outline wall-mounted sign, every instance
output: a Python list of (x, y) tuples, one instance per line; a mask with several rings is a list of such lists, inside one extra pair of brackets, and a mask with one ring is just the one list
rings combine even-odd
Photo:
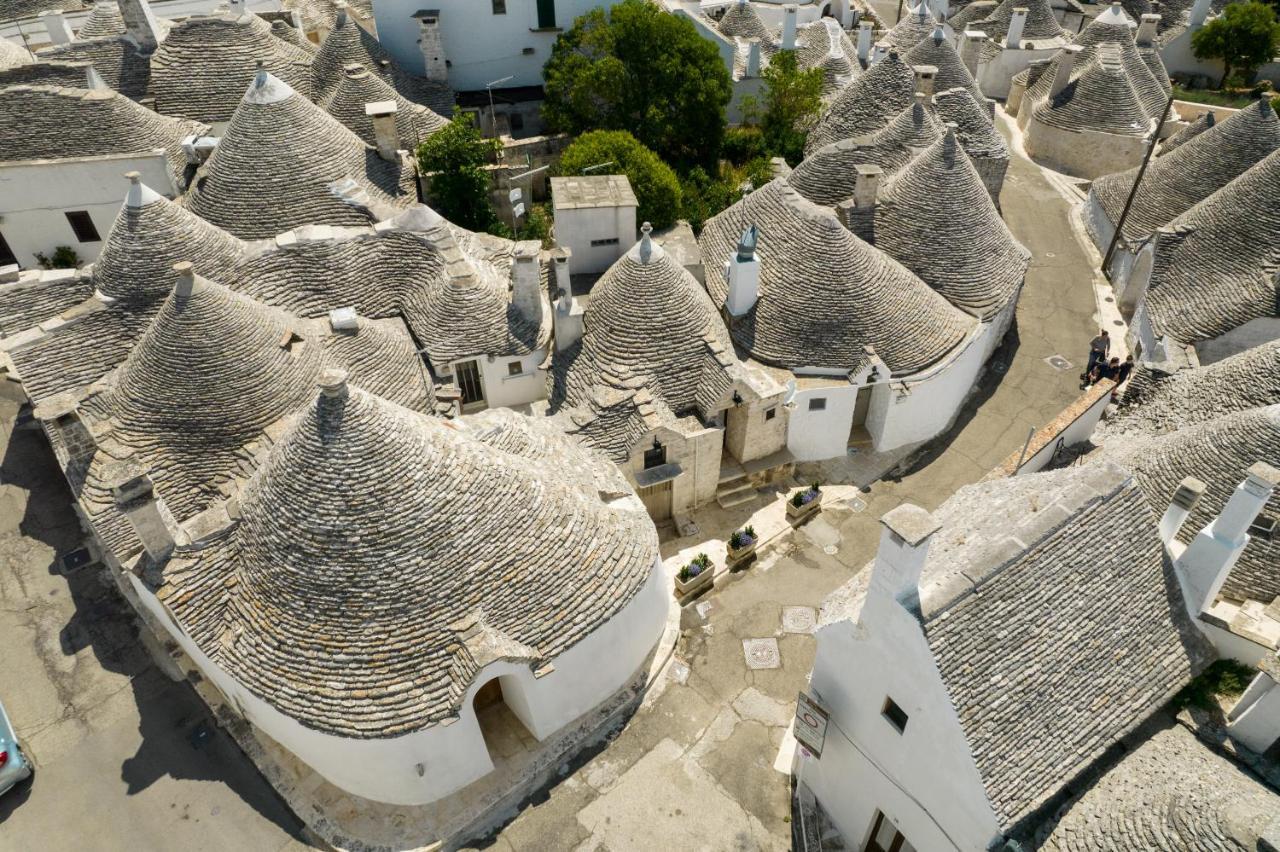
[(793, 728), (796, 740), (808, 751), (816, 757), (821, 757), (829, 718), (828, 711), (815, 699), (801, 691), (798, 697), (795, 719)]

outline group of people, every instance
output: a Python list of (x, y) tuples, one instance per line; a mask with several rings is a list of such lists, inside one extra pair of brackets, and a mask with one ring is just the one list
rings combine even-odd
[(1120, 385), (1126, 381), (1134, 367), (1133, 355), (1128, 355), (1123, 363), (1118, 357), (1109, 357), (1111, 340), (1108, 332), (1104, 329), (1091, 341), (1087, 367), (1085, 372), (1081, 374), (1082, 388), (1092, 386), (1104, 379), (1111, 379), (1115, 384), (1112, 391), (1112, 401), (1117, 399)]

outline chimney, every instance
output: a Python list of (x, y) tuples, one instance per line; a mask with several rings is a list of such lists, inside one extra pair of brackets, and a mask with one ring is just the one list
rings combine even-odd
[(344, 399), (348, 394), (348, 372), (340, 368), (327, 368), (322, 371), (318, 384), (322, 398), (331, 400)]
[(1202, 26), (1205, 22), (1210, 10), (1212, 0), (1196, 0), (1191, 10), (1189, 21), (1189, 28), (1196, 29)]
[(757, 78), (761, 76), (761, 52), (760, 43), (758, 38), (753, 38), (748, 40), (748, 53), (745, 73), (745, 77), (750, 78)]
[(760, 265), (756, 255), (756, 249), (758, 242), (758, 230), (755, 225), (749, 225), (742, 234), (735, 254), (727, 264), (728, 293), (725, 308), (732, 317), (741, 317), (750, 312), (757, 302), (760, 276)]
[(1135, 41), (1138, 46), (1150, 46), (1155, 43), (1158, 27), (1161, 17), (1159, 14), (1153, 14), (1150, 13), (1141, 15), (1141, 22), (1139, 27), (1135, 36)]
[(837, 205), (837, 217), (849, 231), (868, 243), (874, 243), (874, 219), (876, 208), (879, 183), (883, 175), (883, 170), (880, 166), (869, 164), (859, 164), (855, 166), (856, 174), (853, 196)]
[(194, 273), (193, 264), (187, 260), (173, 264), (172, 269), (176, 277), (174, 292), (175, 299), (184, 300), (203, 289), (206, 282)]
[(46, 31), (53, 45), (63, 45), (72, 42), (75, 36), (69, 23), (66, 19), (63, 11), (43, 11), (38, 16)]
[(865, 65), (869, 63), (872, 40), (872, 22), (868, 20), (862, 20), (859, 24), (857, 47), (857, 55), (859, 60)]
[(783, 20), (781, 44), (781, 49), (786, 50), (793, 50), (796, 45), (797, 19), (797, 6), (794, 4), (788, 4), (783, 6)]
[(572, 254), (570, 247), (558, 247), (552, 253), (554, 277), (554, 282), (557, 293), (556, 298), (557, 305), (566, 304), (573, 299), (570, 266), (569, 262)]
[(1175, 562), (1175, 568), (1188, 609), (1193, 616), (1197, 616), (1214, 601), (1223, 583), (1249, 540), (1248, 529), (1265, 506), (1280, 481), (1280, 470), (1264, 462), (1258, 462), (1249, 468), (1244, 479), (1237, 487), (1218, 517), (1200, 531)]
[(1158, 529), (1161, 542), (1167, 546), (1175, 539), (1189, 515), (1200, 501), (1206, 488), (1205, 483), (1193, 477), (1185, 477), (1177, 488), (1170, 504), (1160, 521)]
[(1005, 47), (1011, 49), (1019, 49), (1020, 44), (1029, 10), (1025, 7), (1016, 7), (1012, 11), (1005, 39)]
[(229, 12), (233, 15), (238, 18), (245, 13), (245, 4), (244, 0), (228, 0)]
[(119, 462), (107, 467), (104, 471), (115, 501), (116, 508), (127, 518), (152, 562), (159, 563), (171, 554), (176, 544), (176, 523), (159, 497), (155, 494), (153, 481), (145, 469), (132, 462)]
[(964, 30), (963, 35), (963, 41), (961, 46), (960, 57), (970, 75), (976, 78), (981, 59), (982, 47), (983, 43), (986, 39), (986, 33), (975, 30)]
[(371, 119), (378, 153), (381, 158), (389, 162), (398, 162), (399, 141), (396, 120), (397, 105), (393, 99), (384, 101), (365, 103), (365, 114)]
[(1067, 86), (1070, 81), (1077, 55), (1084, 49), (1081, 45), (1072, 44), (1064, 47), (1058, 55), (1058, 62), (1049, 96), (1051, 98), (1055, 97)]
[(426, 10), (413, 15), (419, 19), (420, 27), (419, 46), (424, 59), (424, 73), (426, 78), (434, 82), (446, 83), (448, 78), (448, 68), (439, 20), (440, 10)]
[(347, 3), (342, 0), (338, 0), (335, 4), (336, 10), (334, 29), (338, 29), (344, 26), (348, 21)]
[(918, 65), (913, 67), (915, 78), (914, 87), (914, 91), (918, 93), (923, 93), (927, 98), (932, 97), (934, 90), (934, 85), (936, 76), (938, 70), (936, 66), (928, 65)]
[(126, 27), (127, 35), (142, 53), (150, 53), (159, 46), (159, 26), (147, 0), (119, 0), (118, 5)]
[(132, 209), (138, 209), (161, 198), (158, 194), (142, 183), (140, 173), (136, 171), (125, 172), (125, 177), (129, 180), (130, 186), (126, 194), (125, 205)]
[(883, 525), (868, 591), (892, 598), (914, 615), (920, 616), (919, 584), (932, 536), (940, 529), (940, 525), (930, 513), (915, 505), (906, 502), (882, 516), (881, 521)]
[(556, 286), (560, 293), (553, 310), (554, 335), (556, 351), (565, 351), (581, 338), (583, 331), (583, 305), (572, 297), (570, 271), (571, 250), (567, 247), (558, 247), (552, 253)]
[(97, 445), (78, 408), (78, 400), (72, 393), (64, 392), (49, 397), (36, 405), (32, 415), (44, 424), (46, 432), (58, 434), (58, 440), (51, 442), (60, 465), (69, 478), (76, 478), (86, 473), (97, 450)]
[(88, 65), (85, 70), (86, 74), (86, 79), (85, 88), (89, 90), (107, 89), (108, 87), (105, 81), (92, 65)]
[(541, 243), (536, 240), (524, 240), (515, 244), (515, 261), (512, 274), (512, 302), (517, 311), (527, 320), (536, 325), (541, 323), (542, 315), (542, 300), (540, 259)]
[(856, 170), (855, 186), (853, 199), (856, 207), (861, 208), (873, 208), (877, 202), (878, 186), (884, 171), (880, 166), (870, 164), (859, 164), (855, 166)]

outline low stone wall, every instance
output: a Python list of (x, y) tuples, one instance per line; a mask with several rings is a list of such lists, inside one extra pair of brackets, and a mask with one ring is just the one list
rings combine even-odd
[(1052, 421), (1034, 434), (1025, 449), (1011, 455), (1000, 465), (988, 474), (984, 479), (993, 479), (1040, 471), (1048, 466), (1059, 449), (1083, 443), (1090, 438), (1108, 403), (1115, 382), (1103, 380), (1088, 389)]

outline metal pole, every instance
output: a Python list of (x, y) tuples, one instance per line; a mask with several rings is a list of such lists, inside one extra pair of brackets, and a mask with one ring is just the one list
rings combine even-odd
[(1165, 122), (1174, 102), (1174, 95), (1170, 94), (1158, 124), (1153, 130), (1151, 140), (1129, 193), (1119, 219), (1115, 226), (1113, 235), (1103, 259), (1101, 272), (1111, 281), (1109, 266), (1138, 189), (1154, 151), (1155, 146), (1159, 138), (1159, 132)]
[(1016, 475), (1023, 463), (1028, 448), (1037, 430), (1033, 427), (1031, 427), (1019, 457), (1018, 461), (1010, 475)]
[(896, 14), (895, 23), (901, 21), (903, 8), (903, 0), (899, 0)]
[(496, 135), (496, 120), (494, 103), (491, 83), (486, 88), (491, 109), (491, 122), (490, 135)]

